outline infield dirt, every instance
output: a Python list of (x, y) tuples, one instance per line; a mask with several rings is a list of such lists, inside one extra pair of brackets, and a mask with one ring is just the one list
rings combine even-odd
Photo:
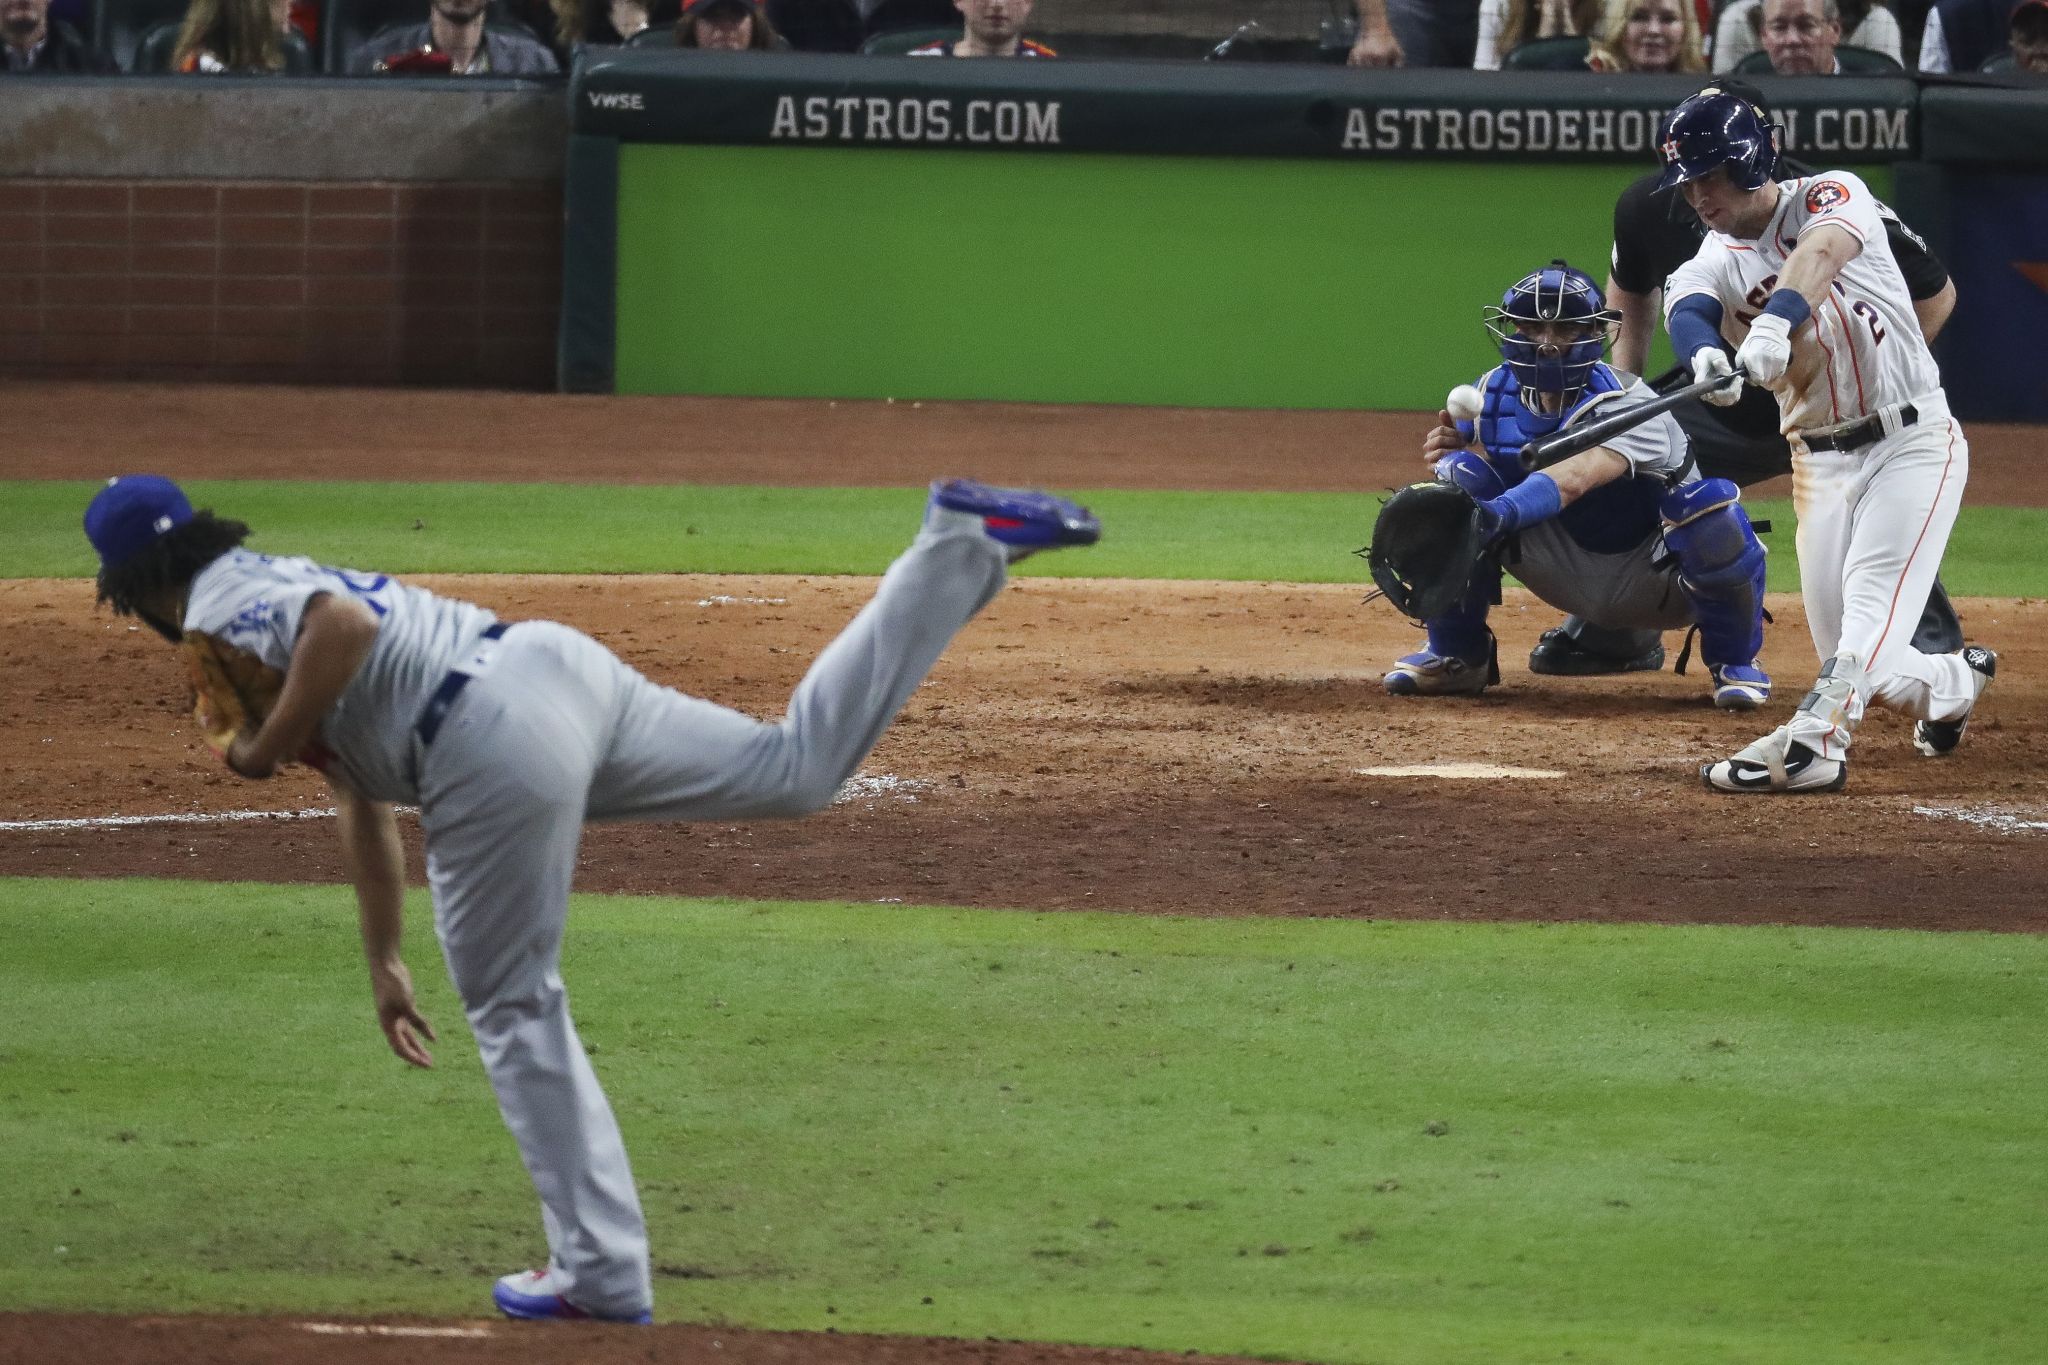
[[(579, 889), (1184, 914), (1811, 924), (2038, 931), (2048, 926), (2048, 603), (2008, 599), (1960, 600), (1967, 632), (2001, 651), (1999, 677), (1954, 759), (1918, 758), (1903, 719), (1873, 712), (1860, 732), (1846, 794), (1802, 799), (1717, 797), (1700, 789), (1696, 768), (1784, 720), (1816, 665), (1797, 599), (1774, 596), (1764, 661), (1780, 681), (1778, 699), (1759, 716), (1715, 712), (1700, 671), (1575, 680), (1532, 677), (1523, 659), (1555, 613), (1517, 592), (1496, 615), (1505, 683), (1476, 700), (1388, 698), (1377, 678), (1417, 632), (1354, 586), (1020, 579), (962, 636), (863, 770), (893, 780), (795, 824), (600, 827), (585, 840)], [(90, 478), (140, 465), (176, 477), (535, 480), (914, 486), (941, 472), (1063, 487), (1381, 490), (1420, 473), (1415, 415), (575, 398), (103, 385), (7, 387), (10, 477)], [(177, 659), (153, 637), (94, 609), (89, 583), (0, 582), (0, 717), (16, 740), (0, 783), (0, 823), (323, 807), (324, 786), (301, 769), (266, 785), (232, 779), (191, 732)], [(740, 576), (525, 578), (421, 578), (519, 618), (560, 618), (589, 631), (657, 680), (772, 718), (814, 654), (870, 594), (871, 579)], [(0, 829), (0, 874), (339, 881), (332, 827), (321, 821)], [(61, 1340), (100, 1360), (422, 1359), (428, 1349), (319, 1338), (286, 1324), (192, 1322), (183, 1338), (165, 1323), (0, 1315), (0, 1361), (59, 1359), (28, 1346)], [(576, 1360), (1136, 1361), (1138, 1356), (1028, 1345), (888, 1342), (837, 1355), (831, 1339), (783, 1337), (677, 1328), (645, 1336), (577, 1333)], [(2041, 503), (2037, 428), (1974, 428), (1970, 502)], [(1559, 778), (1363, 777), (1360, 768), (1455, 763), (1561, 771)], [(499, 1328), (490, 1338), (436, 1341), (433, 1360), (554, 1359)]]

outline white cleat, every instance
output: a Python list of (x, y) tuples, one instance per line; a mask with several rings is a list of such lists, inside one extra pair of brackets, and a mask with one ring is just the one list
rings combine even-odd
[[(1952, 721), (1918, 721), (1914, 727), (1913, 742), (1915, 749), (1924, 756), (1936, 758), (1949, 756), (1958, 747), (1968, 725), (1971, 713), (1966, 712), (1964, 716)], [(1995, 652), (1981, 646), (1969, 646), (1962, 653), (1965, 663), (1978, 674), (1976, 698), (1981, 697), (1996, 673), (1997, 657)]]
[(1827, 759), (1809, 747), (1791, 740), (1788, 727), (1781, 727), (1748, 746), (1730, 758), (1700, 767), (1702, 782), (1709, 790), (1739, 794), (1799, 794), (1840, 791), (1846, 784), (1847, 761)]

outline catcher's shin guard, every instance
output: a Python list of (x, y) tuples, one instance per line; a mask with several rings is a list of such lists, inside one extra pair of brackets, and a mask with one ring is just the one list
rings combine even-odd
[(1750, 710), (1770, 699), (1771, 680), (1756, 664), (1762, 643), (1766, 555), (1739, 500), (1739, 489), (1731, 480), (1707, 479), (1672, 490), (1662, 501), (1665, 545), (1679, 563), (1681, 588), (1693, 608), (1703, 658), (1713, 679), (1715, 704), (1725, 709)]

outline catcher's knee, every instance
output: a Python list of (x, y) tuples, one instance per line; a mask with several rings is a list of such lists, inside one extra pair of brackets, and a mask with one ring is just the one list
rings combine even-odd
[(1434, 467), (1437, 480), (1462, 488), (1476, 499), (1485, 500), (1499, 497), (1508, 489), (1498, 470), (1482, 456), (1472, 451), (1453, 451), (1440, 458)]
[(1669, 491), (1661, 501), (1665, 546), (1678, 561), (1682, 575), (1694, 588), (1709, 591), (1741, 587), (1761, 591), (1766, 554), (1739, 500), (1739, 489), (1731, 480), (1707, 479)]

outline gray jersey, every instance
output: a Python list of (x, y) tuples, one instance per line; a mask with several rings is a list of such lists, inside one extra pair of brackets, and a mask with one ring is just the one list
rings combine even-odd
[(288, 673), (307, 605), (318, 595), (348, 596), (368, 607), (378, 620), (378, 633), (369, 655), (320, 725), (319, 738), (336, 756), (337, 776), (360, 795), (379, 801), (417, 800), (412, 747), (416, 722), (451, 668), (467, 656), (495, 614), (471, 604), (441, 597), (386, 576), (327, 567), (302, 557), (277, 557), (236, 549), (213, 561), (194, 578), (183, 627), (211, 634), (260, 657), (265, 663)]

